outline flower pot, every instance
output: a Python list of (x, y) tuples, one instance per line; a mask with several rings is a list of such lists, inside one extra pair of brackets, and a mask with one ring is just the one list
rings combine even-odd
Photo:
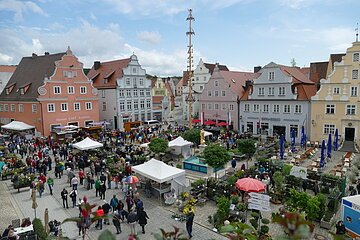
[(322, 220), (321, 218), (320, 225), (320, 227), (325, 229), (329, 229), (327, 230), (331, 229), (332, 223), (333, 217), (334, 219), (335, 214), (334, 214), (329, 221), (325, 221), (323, 216)]

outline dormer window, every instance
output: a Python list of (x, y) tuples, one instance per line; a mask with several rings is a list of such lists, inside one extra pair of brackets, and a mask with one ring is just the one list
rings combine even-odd
[(298, 94), (298, 90), (296, 86), (294, 89), (294, 94), (297, 95)]
[(354, 53), (353, 56), (353, 62), (359, 62), (359, 53)]
[(268, 76), (270, 81), (273, 81), (275, 78), (275, 72), (269, 72), (269, 76)]
[(5, 91), (6, 91), (6, 95), (8, 95), (10, 92), (8, 88), (6, 88)]
[(24, 88), (20, 88), (20, 95), (24, 95), (25, 93), (25, 92)]
[(108, 83), (108, 79), (106, 78), (104, 78), (103, 81), (104, 84), (107, 84)]

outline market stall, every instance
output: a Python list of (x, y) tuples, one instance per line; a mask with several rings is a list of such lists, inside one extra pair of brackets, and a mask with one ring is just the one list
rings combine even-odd
[(153, 158), (147, 162), (140, 165), (134, 166), (132, 169), (135, 173), (145, 177), (153, 181), (151, 185), (154, 195), (160, 196), (164, 193), (171, 191), (178, 192), (182, 192), (186, 185), (185, 170), (179, 169), (175, 167), (170, 166), (165, 163), (160, 161)]
[(93, 140), (88, 137), (83, 140), (77, 143), (73, 144), (73, 147), (80, 150), (87, 150), (94, 149), (98, 148), (103, 147), (103, 144)]
[(187, 158), (191, 155), (190, 151), (191, 152), (190, 148), (193, 144), (193, 143), (186, 140), (180, 136), (180, 137), (177, 138), (169, 142), (169, 145), (168, 145), (172, 152), (173, 153), (177, 155), (182, 154), (183, 158)]
[(23, 122), (17, 121), (13, 121), (5, 125), (1, 126), (1, 128), (9, 130), (20, 131), (28, 130), (33, 129), (36, 127), (27, 124)]

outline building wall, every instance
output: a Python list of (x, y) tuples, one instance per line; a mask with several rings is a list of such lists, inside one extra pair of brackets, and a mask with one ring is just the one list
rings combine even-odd
[(117, 100), (116, 89), (100, 89), (98, 90), (99, 104), (99, 115), (100, 121), (106, 121), (112, 124), (107, 127), (114, 129), (112, 128), (115, 128), (115, 116), (117, 116)]
[[(237, 95), (230, 90), (229, 85), (223, 78), (220, 73), (221, 72), (214, 72), (208, 83), (205, 86), (204, 90), (200, 96), (199, 102), (200, 106), (200, 112), (204, 112), (204, 117), (205, 121), (210, 120), (224, 121), (228, 122), (229, 114), (230, 113), (233, 126), (234, 130), (238, 130), (238, 114)], [(215, 96), (215, 91), (218, 91), (219, 96)], [(215, 81), (218, 81), (218, 86), (215, 86)], [(225, 96), (222, 96), (222, 91), (225, 91)], [(211, 96), (209, 96), (209, 92), (211, 92)], [(214, 109), (217, 105), (218, 109)]]
[[(335, 62), (333, 71), (328, 75), (327, 79), (322, 79), (320, 88), (316, 95), (312, 97), (312, 104), (311, 121), (312, 125), (311, 136), (311, 140), (316, 141), (323, 139), (327, 139), (328, 135), (326, 125), (331, 125), (331, 132), (338, 130), (340, 137), (344, 139), (346, 136), (346, 129), (352, 129), (355, 133), (355, 141), (359, 146), (360, 130), (359, 93), (360, 89), (359, 82), (360, 65), (359, 58), (354, 58), (355, 54), (360, 54), (360, 42), (354, 42), (352, 47), (348, 48), (346, 54), (340, 63)], [(327, 105), (334, 105), (334, 113), (326, 113)], [(350, 105), (355, 107), (354, 114), (349, 114), (346, 107)], [(356, 94), (352, 94), (352, 88), (356, 88)]]
[(24, 122), (35, 127), (37, 132), (42, 132), (42, 124), (41, 107), (39, 103), (37, 102), (15, 102), (9, 101), (7, 102), (3, 102), (0, 106), (0, 111), (1, 115), (0, 122), (2, 124), (7, 124), (11, 122), (13, 120)]
[[(150, 120), (153, 118), (152, 109), (152, 93), (151, 80), (146, 77), (146, 71), (140, 65), (136, 56), (132, 54), (128, 67), (124, 68), (123, 71), (124, 74), (122, 78), (117, 80), (118, 109), (118, 127), (121, 131), (124, 127), (124, 122), (133, 121)], [(141, 101), (144, 101), (144, 107), (141, 107)], [(124, 108), (120, 107), (124, 103)]]
[[(51, 128), (52, 126), (61, 125), (67, 125), (72, 124), (80, 126), (85, 126), (85, 121), (99, 121), (98, 100), (97, 90), (92, 86), (92, 82), (87, 78), (83, 72), (83, 64), (79, 62), (77, 58), (72, 54), (71, 50), (68, 50), (61, 60), (55, 63), (56, 67), (54, 74), (50, 78), (45, 78), (44, 83), (38, 90), (39, 94), (38, 100), (41, 104), (43, 130), (42, 134), (46, 136), (50, 134)], [(75, 109), (75, 103), (80, 105), (80, 109)], [(69, 87), (73, 87), (73, 91), (69, 91)], [(49, 107), (54, 105), (54, 111)], [(64, 104), (67, 104), (67, 109), (65, 110)], [(56, 89), (60, 89), (60, 92), (56, 92)]]

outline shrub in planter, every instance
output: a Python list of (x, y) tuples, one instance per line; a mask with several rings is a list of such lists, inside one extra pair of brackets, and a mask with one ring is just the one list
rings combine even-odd
[(35, 233), (36, 233), (39, 240), (45, 240), (49, 237), (48, 236), (42, 223), (40, 219), (36, 218), (33, 221), (33, 228)]
[(231, 195), (230, 201), (231, 203), (236, 205), (236, 203), (237, 205), (239, 201), (239, 197), (235, 195), (233, 195), (232, 197)]
[(265, 225), (262, 225), (260, 228), (260, 234), (263, 235), (267, 234), (269, 231), (269, 227)]

